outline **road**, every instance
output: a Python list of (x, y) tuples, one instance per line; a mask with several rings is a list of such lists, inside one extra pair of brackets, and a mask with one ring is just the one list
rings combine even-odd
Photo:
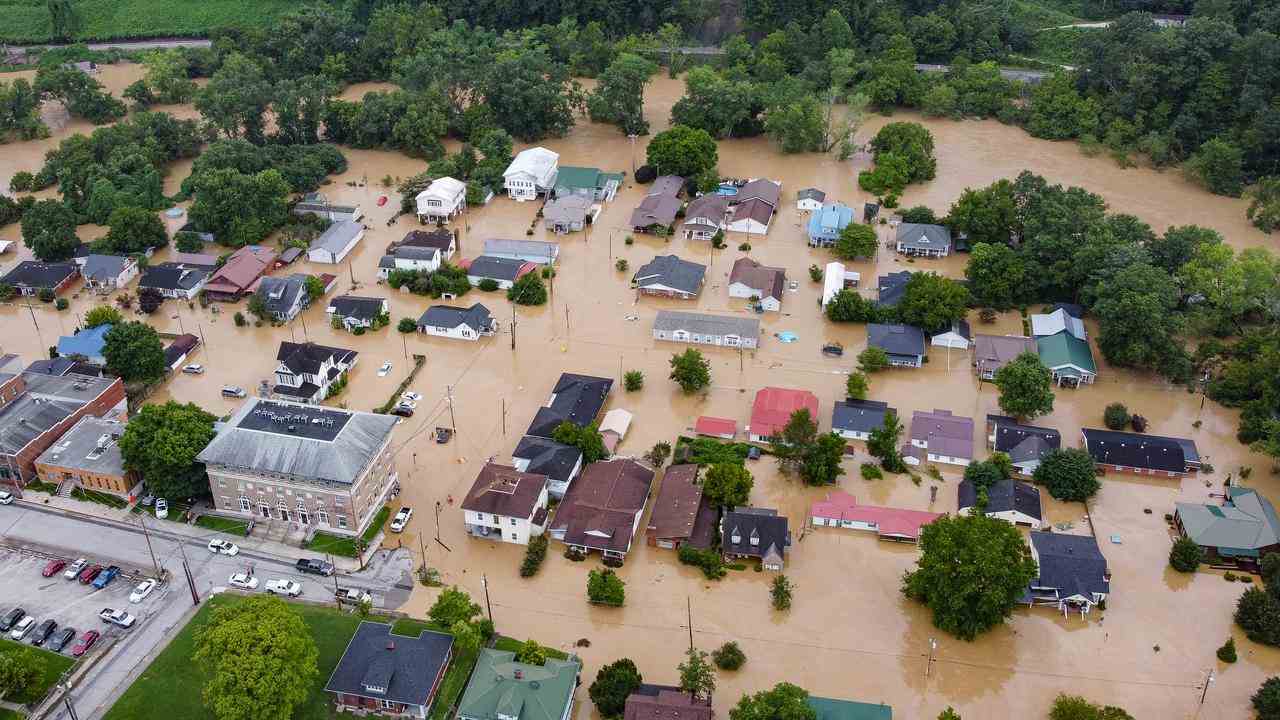
[[(73, 692), (73, 700), (79, 718), (100, 719), (143, 667), (163, 640), (171, 636), (193, 605), (191, 595), (183, 579), (182, 561), (184, 550), (201, 599), (224, 587), (231, 573), (247, 571), (251, 564), (260, 581), (284, 577), (301, 583), (305, 600), (328, 600), (333, 597), (334, 579), (296, 573), (293, 560), (245, 551), (234, 557), (209, 553), (206, 538), (191, 537), (153, 530), (149, 538), (158, 564), (170, 574), (171, 582), (162, 588), (161, 602), (152, 603), (149, 610)], [(19, 545), (63, 554), (71, 558), (109, 552), (110, 559), (131, 569), (152, 569), (151, 553), (141, 529), (110, 522), (70, 516), (58, 511), (27, 503), (16, 503), (0, 510), (0, 540), (10, 546)], [(411, 587), (409, 573), (411, 560), (404, 556), (378, 557), (363, 573), (341, 577), (336, 581), (345, 587), (356, 587), (370, 591), (378, 607), (396, 607), (407, 599)], [(64, 706), (59, 708), (49, 718), (70, 718)], [(0, 605), (5, 591), (0, 587)]]
[[(1001, 68), (1000, 73), (1005, 79), (1018, 82), (1037, 83), (1049, 76), (1051, 72), (1005, 68)], [(918, 63), (914, 67), (917, 72), (938, 73), (946, 73), (950, 69), (949, 65)]]
[[(90, 50), (101, 51), (116, 49), (128, 51), (188, 47), (211, 47), (211, 41), (207, 39), (191, 38), (160, 38), (151, 40), (115, 41), (85, 44)], [(45, 50), (66, 47), (62, 45), (44, 45), (39, 44), (26, 46), (18, 45), (8, 45), (9, 50), (23, 51), (37, 48)]]

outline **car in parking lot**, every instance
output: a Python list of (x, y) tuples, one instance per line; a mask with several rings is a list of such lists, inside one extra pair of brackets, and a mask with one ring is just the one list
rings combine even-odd
[(297, 560), (295, 567), (299, 572), (324, 576), (329, 576), (333, 574), (334, 570), (334, 566), (330, 563), (323, 560), (307, 558)]
[(26, 615), (16, 623), (10, 633), (11, 640), (21, 640), (31, 631), (34, 626), (36, 621), (34, 616)]
[(156, 517), (160, 519), (166, 519), (168, 514), (168, 506), (167, 501), (163, 498), (156, 498), (154, 508)]
[(119, 575), (121, 568), (116, 565), (111, 565), (98, 574), (92, 585), (95, 589), (103, 589), (113, 581)]
[(0, 632), (9, 632), (26, 614), (22, 608), (14, 608), (4, 615), (0, 620)]
[(235, 573), (230, 576), (228, 583), (234, 587), (251, 590), (256, 589), (259, 584), (259, 579), (244, 573)]
[(81, 657), (90, 649), (101, 636), (101, 632), (94, 630), (87, 630), (81, 637), (73, 647), (71, 653), (75, 657)]
[(88, 564), (86, 558), (79, 558), (66, 569), (63, 575), (64, 579), (71, 580), (75, 580)]
[(187, 364), (182, 369), (182, 373), (197, 375), (204, 373), (205, 369), (201, 364)]
[(286, 579), (274, 579), (267, 582), (264, 587), (265, 591), (270, 594), (275, 594), (284, 595), (290, 597), (296, 597), (300, 595), (302, 591), (300, 584), (294, 581)]
[(215, 538), (209, 541), (208, 548), (210, 552), (232, 556), (239, 554), (239, 548), (233, 543)]
[(31, 643), (36, 646), (43, 646), (56, 629), (58, 625), (56, 621), (52, 619), (46, 619), (32, 632)]
[(54, 559), (47, 562), (42, 571), (42, 576), (48, 578), (56, 574), (65, 568), (67, 564), (65, 560), (58, 559)]
[(79, 580), (81, 584), (87, 585), (95, 580), (99, 573), (104, 569), (103, 566), (95, 564), (87, 567), (80, 573)]
[(61, 627), (48, 642), (46, 648), (54, 652), (60, 652), (75, 638), (76, 632), (75, 628), (69, 627)]
[(0, 491), (0, 505), (8, 505), (13, 503), (15, 498), (12, 494), (6, 491)]
[(391, 531), (397, 533), (402, 532), (412, 516), (413, 512), (412, 508), (406, 507), (402, 507), (395, 515), (390, 525)]
[(103, 621), (127, 628), (131, 627), (135, 623), (136, 618), (124, 610), (118, 610), (111, 608), (105, 608), (100, 611), (99, 616)]
[(138, 603), (148, 597), (157, 585), (157, 581), (149, 578), (139, 583), (131, 593), (129, 599), (129, 603)]

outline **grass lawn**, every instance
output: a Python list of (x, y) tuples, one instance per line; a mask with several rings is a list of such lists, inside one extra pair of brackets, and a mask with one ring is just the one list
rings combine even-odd
[(71, 492), (71, 497), (78, 500), (92, 502), (119, 509), (125, 507), (129, 504), (127, 500), (116, 495), (87, 489), (82, 487), (76, 487)]
[(202, 515), (196, 519), (195, 524), (200, 527), (216, 531), (243, 537), (247, 534), (248, 527), (247, 522), (214, 516)]
[[(353, 558), (358, 555), (356, 542), (354, 538), (317, 531), (305, 548), (318, 552)], [(381, 530), (390, 515), (391, 509), (385, 506), (380, 509), (371, 523), (361, 537), (366, 547)]]
[[(166, 0), (77, 0), (74, 5), (81, 19), (81, 28), (75, 38), (80, 41), (148, 37), (204, 35), (213, 28), (232, 25), (263, 26), (296, 7), (296, 3), (285, 0), (202, 0), (198, 2)], [(46, 0), (0, 0), (0, 39), (12, 42), (47, 42), (52, 40), (52, 26)]]
[(464, 651), (455, 647), (452, 661), (442, 680), (429, 714), (429, 720), (445, 720), (451, 716), (469, 680), (479, 654), (479, 649)]
[[(503, 651), (517, 652), (524, 642), (507, 636), (498, 635), (495, 640), (495, 649)], [(560, 650), (543, 646), (548, 658), (553, 659), (564, 660), (568, 658), (568, 654)]]
[(0, 720), (21, 720), (26, 717), (26, 716), (18, 712), (10, 710), (6, 708), (0, 708)]
[[(42, 673), (31, 689), (21, 692), (16, 692), (6, 697), (7, 701), (20, 704), (33, 703), (42, 699), (47, 693), (49, 689), (74, 662), (72, 658), (30, 646), (6, 640), (0, 641), (0, 653), (20, 652), (24, 650), (35, 654), (44, 660), (44, 664)], [(0, 714), (0, 718), (6, 717)]]

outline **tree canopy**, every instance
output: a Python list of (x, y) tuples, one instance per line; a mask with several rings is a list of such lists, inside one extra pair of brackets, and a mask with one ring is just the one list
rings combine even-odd
[(1071, 501), (1083, 501), (1095, 494), (1100, 487), (1093, 459), (1087, 451), (1077, 448), (1062, 448), (1052, 450), (1044, 456), (1033, 474), (1034, 481), (1038, 484), (1046, 486), (1052, 496), (1060, 500)]
[(216, 418), (193, 403), (179, 404), (173, 400), (162, 404), (145, 404), (130, 420), (120, 438), (119, 444), (125, 468), (137, 472), (147, 484), (150, 492), (158, 497), (181, 498), (202, 494), (208, 491), (203, 465), (196, 461), (197, 456), (216, 435), (213, 425)]
[(684, 393), (690, 394), (708, 387), (711, 383), (710, 364), (697, 349), (689, 348), (683, 352), (673, 355), (670, 361), (671, 370), (670, 379), (676, 382)]
[(646, 151), (647, 163), (655, 168), (659, 174), (693, 178), (715, 168), (718, 163), (718, 151), (715, 141), (706, 130), (693, 128), (681, 125), (674, 125), (669, 129), (659, 133), (651, 139)]
[(1018, 419), (1026, 419), (1052, 412), (1054, 399), (1052, 375), (1036, 353), (1028, 351), (1022, 353), (1005, 365), (997, 370), (993, 379), (1000, 392), (999, 403), (1001, 410)]
[(589, 696), (603, 718), (614, 719), (622, 717), (627, 697), (642, 685), (643, 679), (634, 662), (628, 658), (622, 658), (602, 667), (589, 688)]
[(729, 713), (730, 720), (816, 720), (818, 714), (807, 702), (809, 695), (804, 689), (790, 683), (782, 682), (767, 690), (762, 690), (750, 695), (744, 695)]
[(726, 462), (712, 465), (702, 479), (703, 495), (711, 505), (722, 507), (742, 506), (749, 504), (750, 493), (753, 486), (753, 477), (746, 467), (737, 463)]
[(103, 353), (108, 371), (120, 377), (126, 382), (154, 382), (162, 377), (166, 369), (163, 344), (154, 328), (144, 323), (130, 321), (114, 325), (105, 335)]

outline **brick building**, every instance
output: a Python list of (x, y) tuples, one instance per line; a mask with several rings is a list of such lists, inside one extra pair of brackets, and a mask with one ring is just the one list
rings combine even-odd
[(60, 485), (69, 482), (87, 489), (132, 498), (139, 494), (141, 483), (137, 475), (125, 469), (118, 441), (126, 426), (119, 421), (87, 416), (82, 418), (36, 460), (35, 466), (38, 477), (44, 482)]

